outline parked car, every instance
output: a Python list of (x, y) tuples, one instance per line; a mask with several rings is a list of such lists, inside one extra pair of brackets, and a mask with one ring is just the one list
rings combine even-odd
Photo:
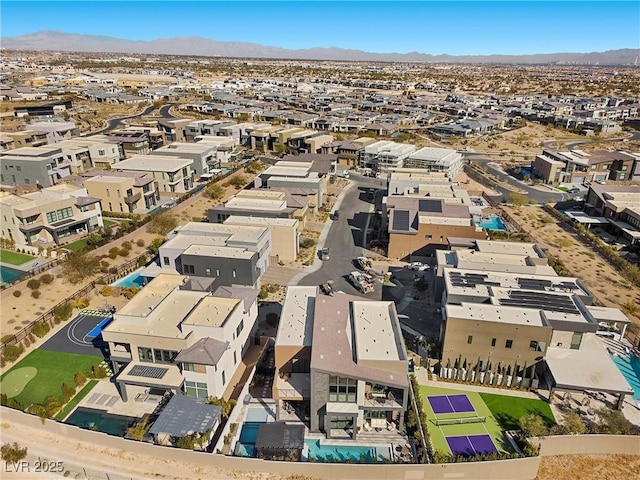
[(577, 194), (580, 193), (580, 189), (578, 188), (573, 188), (569, 190), (569, 193), (573, 194)]
[(420, 262), (413, 262), (406, 267), (410, 270), (419, 271), (428, 271), (430, 268), (430, 266), (422, 263)]

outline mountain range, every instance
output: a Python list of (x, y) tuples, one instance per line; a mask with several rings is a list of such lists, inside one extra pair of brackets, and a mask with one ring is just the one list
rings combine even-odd
[(246, 58), (259, 58), (305, 60), (406, 62), (460, 63), (512, 64), (562, 64), (585, 65), (637, 65), (640, 49), (623, 49), (585, 53), (561, 53), (518, 55), (433, 55), (419, 52), (399, 53), (379, 53), (333, 47), (326, 48), (318, 47), (303, 49), (288, 49), (254, 43), (218, 41), (200, 37), (163, 38), (150, 41), (137, 41), (105, 36), (68, 33), (57, 31), (41, 31), (14, 37), (0, 37), (0, 47), (4, 49), (46, 51), (103, 52), (108, 53), (174, 55)]

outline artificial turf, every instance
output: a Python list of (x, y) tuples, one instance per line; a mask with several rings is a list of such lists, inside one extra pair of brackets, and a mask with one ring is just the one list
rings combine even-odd
[[(423, 404), (427, 418), (427, 425), (434, 450), (451, 453), (446, 440), (446, 436), (489, 434), (497, 448), (501, 452), (514, 452), (513, 448), (505, 435), (504, 430), (493, 416), (491, 411), (477, 392), (426, 386), (420, 386), (420, 394), (423, 399)], [(463, 394), (467, 395), (476, 412), (440, 414), (435, 415), (427, 398), (429, 396)], [(482, 423), (470, 423), (438, 426), (434, 423), (435, 419), (457, 418), (474, 416), (486, 417), (486, 421)]]
[(91, 371), (91, 367), (98, 364), (103, 360), (101, 356), (85, 355), (43, 350), (34, 350), (4, 374), (1, 378), (16, 369), (29, 366), (37, 368), (37, 374), (26, 385), (20, 394), (13, 398), (22, 404), (25, 408), (32, 404), (41, 404), (47, 396), (61, 397), (62, 392), (61, 387), (64, 382), (72, 388), (76, 387), (74, 376), (79, 370), (86, 374)]
[(489, 408), (503, 430), (516, 430), (520, 428), (519, 423), (519, 419), (532, 413), (541, 416), (548, 427), (556, 423), (555, 419), (548, 403), (542, 400), (501, 395), (485, 393), (479, 393), (484, 402)]
[(4, 263), (15, 265), (20, 265), (34, 259), (35, 257), (28, 255), (22, 254), (15, 252), (2, 249), (0, 251), (0, 261)]

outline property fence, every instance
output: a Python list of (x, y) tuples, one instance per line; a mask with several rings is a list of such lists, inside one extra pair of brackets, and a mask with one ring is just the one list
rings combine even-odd
[(26, 338), (29, 334), (34, 326), (41, 323), (49, 323), (50, 327), (53, 327), (53, 322), (56, 308), (76, 299), (86, 296), (90, 292), (98, 285), (109, 284), (138, 268), (138, 263), (141, 258), (146, 257), (146, 254), (142, 254), (116, 267), (117, 272), (104, 275), (98, 278), (57, 304), (52, 308), (41, 315), (9, 338), (3, 338), (3, 342), (0, 345), (2, 347), (9, 345), (16, 345)]
[(37, 266), (27, 271), (19, 277), (10, 282), (6, 282), (2, 284), (1, 288), (4, 289), (8, 288), (19, 283), (27, 280), (54, 267), (62, 262), (63, 258), (57, 258), (57, 259), (49, 261), (41, 265), (37, 265)]

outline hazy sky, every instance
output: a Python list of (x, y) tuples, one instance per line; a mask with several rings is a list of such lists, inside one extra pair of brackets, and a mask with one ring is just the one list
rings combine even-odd
[(1, 35), (14, 36), (44, 30), (58, 30), (71, 33), (104, 35), (136, 40), (191, 36), (198, 36), (217, 40), (251, 42), (287, 48), (329, 47), (333, 46), (376, 52), (418, 52), (436, 54), (519, 54), (602, 51), (621, 48), (640, 48), (640, 1), (485, 1), (420, 1), (398, 2), (376, 1), (301, 1), (285, 2), (263, 1), (170, 1), (154, 0), (132, 1), (59, 1), (1, 0)]

